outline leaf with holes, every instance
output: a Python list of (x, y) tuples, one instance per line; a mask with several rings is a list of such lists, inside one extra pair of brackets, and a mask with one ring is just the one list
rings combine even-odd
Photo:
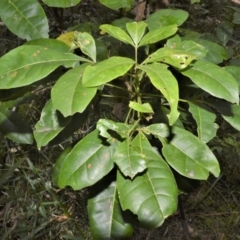
[(48, 21), (43, 9), (38, 1), (32, 0), (26, 0), (22, 1), (16, 0), (0, 0), (0, 15), (1, 19), (5, 24), (8, 28), (8, 29), (21, 38), (28, 40), (42, 38), (48, 38), (49, 27), (48, 26)]
[(173, 168), (182, 175), (192, 179), (207, 180), (210, 171), (215, 177), (218, 177), (220, 172), (219, 164), (216, 158), (212, 152), (205, 143), (195, 136), (186, 130), (177, 127), (173, 127), (172, 131), (173, 137), (170, 142), (162, 138), (159, 138), (163, 144), (163, 148), (162, 152), (164, 156), (167, 161), (171, 166)]
[(205, 91), (216, 97), (221, 98), (233, 103), (239, 103), (239, 90), (237, 82), (231, 74), (222, 68), (212, 63), (203, 61), (197, 61), (189, 68), (182, 71), (181, 73), (186, 76), (190, 78), (194, 83)]
[(84, 61), (89, 62), (89, 60), (70, 53), (65, 53), (39, 46), (31, 46), (25, 45), (20, 47), (16, 48), (0, 58), (0, 89), (6, 89), (19, 87), (28, 85), (41, 79), (45, 77), (58, 67), (62, 65), (66, 67), (71, 67), (80, 61)]
[(70, 70), (66, 73), (60, 77), (56, 84), (52, 87), (51, 95), (54, 107), (60, 111), (65, 117), (72, 115), (77, 112), (83, 112), (89, 104), (95, 95), (97, 91), (97, 87), (89, 88), (85, 88), (82, 83), (82, 76), (85, 69), (87, 65), (84, 64)]

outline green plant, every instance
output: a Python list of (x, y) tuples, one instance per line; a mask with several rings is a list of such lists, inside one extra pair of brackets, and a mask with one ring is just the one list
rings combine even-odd
[[(23, 34), (29, 41), (22, 46), (12, 50), (0, 59), (0, 87), (7, 97), (1, 98), (1, 131), (9, 138), (16, 142), (32, 144), (34, 138), (38, 149), (48, 144), (59, 143), (83, 125), (90, 115), (91, 109), (97, 110), (108, 99), (108, 104), (112, 103), (118, 110), (99, 119), (92, 129), (73, 147), (66, 148), (58, 159), (54, 168), (53, 181), (60, 187), (71, 186), (75, 191), (89, 186), (91, 193), (88, 209), (93, 239), (128, 239), (133, 231), (134, 224), (138, 219), (143, 227), (150, 229), (160, 226), (168, 216), (174, 213), (177, 207), (178, 187), (172, 171), (178, 172), (182, 176), (193, 179), (206, 180), (211, 172), (216, 178), (220, 172), (218, 161), (207, 144), (216, 134), (218, 126), (215, 122), (216, 116), (212, 109), (216, 109), (232, 126), (239, 130), (239, 87), (235, 77), (240, 69), (231, 66), (223, 68), (217, 65), (227, 58), (226, 49), (215, 43), (201, 39), (192, 39), (188, 36), (182, 37), (178, 36), (178, 29), (186, 20), (188, 16), (187, 12), (180, 10), (163, 10), (153, 14), (144, 22), (137, 23), (125, 18), (99, 26), (103, 35), (95, 38), (88, 32), (74, 32), (70, 47), (65, 43), (55, 39), (44, 39), (47, 35), (47, 24), (30, 36), (30, 30), (37, 23), (31, 24)], [(42, 110), (41, 116), (32, 133), (30, 126), (24, 121), (19, 123), (20, 114), (10, 109), (28, 101), (33, 96), (29, 92), (29, 86), (46, 77), (61, 65), (69, 69), (58, 78), (51, 91), (51, 97)], [(0, 9), (10, 10), (14, 1), (1, 1)], [(81, 57), (72, 52), (78, 48), (83, 52)], [(0, 13), (3, 21), (7, 22), (3, 10)], [(22, 13), (26, 6), (18, 5)], [(63, 8), (70, 5), (57, 5)], [(47, 4), (54, 1), (43, 1)], [(191, 125), (196, 124), (197, 130)], [(19, 32), (17, 28), (11, 31)], [(37, 5), (37, 1), (30, 1)], [(44, 14), (39, 17), (44, 19)]]

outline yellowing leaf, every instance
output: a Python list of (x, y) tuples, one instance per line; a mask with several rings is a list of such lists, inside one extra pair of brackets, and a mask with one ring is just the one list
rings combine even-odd
[(68, 45), (68, 46), (72, 48), (76, 48), (75, 44), (74, 43), (74, 36), (75, 38), (74, 33), (76, 32), (72, 31), (70, 32), (68, 32), (60, 35), (57, 39), (58, 40), (63, 42)]

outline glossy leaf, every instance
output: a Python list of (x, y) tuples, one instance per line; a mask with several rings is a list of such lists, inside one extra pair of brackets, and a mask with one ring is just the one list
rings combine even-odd
[(77, 67), (70, 70), (62, 76), (57, 82), (52, 89), (51, 94), (52, 99), (54, 107), (60, 111), (65, 117), (72, 115), (77, 112), (83, 112), (89, 104), (95, 95), (97, 91), (97, 87), (89, 88), (85, 88), (82, 83), (82, 76), (85, 69), (87, 65), (81, 65)]
[(74, 40), (76, 45), (80, 47), (81, 51), (88, 56), (95, 62), (96, 62), (96, 46), (94, 38), (88, 33), (86, 32), (75, 32), (74, 35)]
[(139, 44), (139, 46), (141, 46), (158, 42), (159, 41), (167, 38), (176, 33), (178, 29), (176, 24), (172, 25), (156, 29), (149, 31), (141, 40)]
[(97, 124), (96, 128), (100, 131), (100, 135), (106, 138), (108, 138), (112, 137), (111, 135), (111, 131), (113, 131), (119, 134), (122, 138), (126, 138), (128, 135), (128, 133), (132, 126), (131, 125), (119, 122), (111, 121), (113, 120), (104, 119), (100, 119), (97, 123)]
[(141, 21), (142, 22), (135, 22), (127, 23), (126, 26), (127, 30), (133, 41), (136, 47), (142, 38), (145, 32), (147, 25), (146, 23)]
[(183, 37), (183, 39), (190, 40), (191, 40), (201, 45), (207, 50), (207, 56), (202, 59), (208, 61), (206, 62), (211, 62), (217, 64), (221, 63), (222, 61), (227, 59), (227, 53), (225, 49), (221, 46), (219, 44), (203, 39), (199, 38), (192, 37), (194, 38), (188, 37)]
[[(144, 158), (137, 152), (134, 149), (131, 145), (130, 139), (127, 139), (121, 143), (116, 149), (114, 153), (113, 160), (118, 166), (123, 175), (132, 179), (134, 178), (137, 173), (143, 172), (146, 168), (146, 162)], [(136, 138), (138, 137), (137, 135)]]
[(171, 49), (161, 48), (155, 52), (148, 57), (142, 64), (144, 64), (154, 62), (161, 62), (169, 64), (177, 68), (182, 69), (186, 68), (196, 57), (183, 51), (173, 50)]
[(127, 8), (127, 9), (131, 8), (132, 0), (109, 0), (111, 1), (107, 0), (99, 0), (100, 3), (111, 9), (116, 10), (120, 9), (121, 8)]
[(30, 46), (24, 45), (13, 50), (8, 53), (0, 58), (0, 89), (6, 89), (19, 87), (28, 85), (41, 79), (45, 77), (58, 67), (62, 65), (66, 67), (71, 67), (75, 64), (80, 61), (89, 61), (85, 59), (73, 54), (69, 53), (65, 53), (53, 50), (46, 47), (36, 46)]
[(150, 79), (151, 83), (163, 94), (169, 103), (171, 108), (171, 112), (168, 114), (169, 122), (170, 125), (173, 125), (178, 118), (179, 114), (177, 109), (178, 107), (179, 94), (178, 91), (178, 84), (175, 78), (169, 70), (168, 70), (166, 65), (158, 63), (154, 63), (152, 64), (141, 66), (139, 66), (140, 69), (145, 71)]
[(219, 164), (216, 158), (212, 152), (205, 143), (204, 143), (198, 138), (186, 130), (177, 127), (173, 127), (172, 131), (173, 137), (169, 143), (161, 138), (159, 139), (162, 141), (163, 147), (162, 153), (167, 161), (171, 166), (173, 168), (182, 175), (188, 177), (188, 178), (204, 180), (208, 178), (210, 171), (215, 177), (219, 177), (220, 171)]
[(107, 33), (113, 37), (123, 42), (131, 45), (134, 46), (133, 40), (131, 38), (125, 31), (118, 27), (107, 24), (103, 24), (105, 25), (101, 25), (100, 28), (102, 31), (102, 33)]
[(102, 139), (99, 138), (99, 130), (95, 130), (86, 136), (78, 143), (74, 147), (64, 160), (61, 166), (59, 173), (59, 178), (58, 185), (62, 188), (66, 186), (71, 186), (74, 190), (78, 190), (92, 185), (99, 181), (103, 177), (113, 168), (114, 164), (112, 160), (112, 153), (117, 143), (116, 139), (110, 139), (108, 144), (103, 144)]
[(207, 52), (208, 52), (206, 48), (199, 44), (191, 40), (182, 40), (179, 35), (175, 35), (174, 37), (170, 38), (164, 46), (164, 48), (166, 48), (173, 51), (176, 51), (176, 53), (181, 52), (189, 55), (194, 57), (196, 59), (200, 59), (206, 56)]
[(148, 170), (142, 174), (136, 177), (132, 180), (125, 178), (119, 171), (117, 177), (117, 184), (120, 202), (123, 210), (129, 209), (138, 216), (138, 219), (143, 227), (150, 229), (160, 226), (164, 221), (164, 219), (171, 215), (176, 210), (177, 206), (177, 199), (178, 191), (176, 183), (173, 175), (169, 167), (166, 163), (156, 151), (152, 148), (150, 144), (144, 144), (142, 148), (148, 164)]
[(1, 19), (5, 24), (8, 28), (8, 29), (21, 38), (28, 40), (42, 38), (48, 38), (48, 34), (49, 30), (47, 18), (39, 2), (35, 0), (26, 0), (22, 1), (16, 0), (0, 0), (0, 15)]
[(129, 107), (136, 111), (140, 112), (141, 113), (153, 113), (153, 110), (150, 104), (148, 103), (141, 104), (137, 102), (130, 101), (129, 103)]
[(72, 7), (76, 5), (82, 1), (80, 0), (43, 0), (44, 3), (51, 7), (57, 7), (61, 8)]
[(147, 20), (146, 21), (150, 30), (151, 31), (155, 29), (161, 28), (167, 26), (174, 24), (175, 24), (178, 26), (182, 25), (186, 20), (188, 18), (188, 14), (186, 11), (178, 9), (177, 10), (169, 9), (165, 9), (163, 10), (157, 11), (149, 16)]
[(120, 76), (125, 74), (133, 65), (135, 63), (132, 59), (121, 57), (112, 57), (108, 59), (101, 62), (96, 65), (92, 66), (88, 66), (84, 72), (82, 82), (83, 82), (83, 86), (88, 87), (96, 87), (111, 81), (112, 80)]
[(197, 131), (199, 139), (206, 143), (208, 142), (216, 136), (216, 131), (217, 133), (218, 126), (215, 122), (216, 118), (216, 116), (210, 109), (205, 106), (202, 106), (198, 104), (197, 105), (191, 102), (188, 102), (189, 106), (189, 113), (190, 111), (197, 124)]
[(70, 51), (70, 47), (65, 43), (55, 39), (34, 39), (36, 40), (32, 40), (25, 43), (24, 45), (39, 46), (40, 46), (55, 50), (60, 52), (67, 53)]
[(32, 130), (30, 125), (21, 115), (16, 112), (11, 111), (3, 108), (0, 108), (0, 132), (5, 136), (15, 142), (23, 144), (32, 144), (33, 142), (33, 137)]
[(53, 106), (52, 102), (51, 100), (47, 102), (42, 111), (40, 119), (35, 126), (34, 135), (36, 142), (37, 140), (37, 145), (38, 149), (50, 142), (57, 134), (61, 132), (71, 119), (71, 118), (64, 119), (60, 114), (56, 110)]
[(88, 201), (88, 212), (90, 223), (91, 231), (93, 239), (114, 239), (125, 240), (130, 239), (133, 231), (133, 227), (130, 222), (127, 212), (123, 212), (120, 205), (116, 188), (117, 188), (116, 184), (113, 180), (109, 185), (109, 181), (101, 181), (95, 186), (91, 189), (91, 193), (94, 189), (93, 195)]
[(221, 98), (233, 103), (238, 103), (239, 101), (239, 97), (238, 84), (231, 74), (230, 74), (222, 68), (214, 64), (207, 62), (202, 61), (198, 61), (192, 65), (192, 67), (182, 71), (182, 74), (190, 78), (194, 83), (205, 91), (216, 97)]

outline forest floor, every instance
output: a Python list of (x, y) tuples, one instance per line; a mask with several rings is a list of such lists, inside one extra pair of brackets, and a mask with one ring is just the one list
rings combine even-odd
[[(2, 168), (0, 178), (0, 239), (18, 239), (22, 240), (35, 239), (79, 239), (90, 240), (91, 236), (87, 216), (87, 204), (88, 190), (74, 191), (69, 188), (61, 190), (52, 184), (51, 174), (53, 166), (60, 151), (60, 147), (44, 147), (40, 152), (33, 146), (21, 147), (1, 137), (0, 146), (0, 167)], [(221, 175), (217, 178), (210, 176), (208, 180), (200, 183), (200, 187), (187, 194), (182, 194), (181, 201), (185, 217), (178, 210), (173, 216), (169, 217), (161, 227), (148, 231), (136, 226), (132, 240), (168, 240), (180, 239), (219, 240), (233, 240), (240, 239), (240, 133), (227, 124), (223, 120), (219, 120), (218, 136), (208, 144), (218, 158), (222, 169)], [(216, 0), (212, 1), (204, 0), (199, 4), (190, 5), (187, 1), (181, 1), (177, 4), (173, 4), (169, 7), (184, 9), (189, 12), (190, 16), (184, 27), (193, 30), (197, 30), (202, 33), (215, 33), (216, 26), (223, 21), (232, 21), (234, 11), (227, 6), (235, 6), (240, 12), (240, 5), (235, 5), (230, 1)], [(71, 21), (77, 24), (87, 21), (102, 23), (110, 22), (116, 18), (116, 12), (107, 9), (99, 5), (94, 1), (83, 1), (77, 10), (65, 10), (66, 20), (66, 26), (70, 24), (68, 16), (72, 17)], [(24, 41), (16, 37), (3, 26), (0, 26), (0, 57), (12, 49), (21, 45)], [(28, 117), (34, 121), (41, 111), (43, 98), (48, 98), (49, 89), (45, 88), (34, 103), (28, 107)], [(58, 22), (49, 9), (47, 13), (50, 17), (51, 33), (53, 38), (58, 36), (63, 29), (59, 29)], [(230, 44), (238, 51), (240, 39), (240, 30), (239, 25), (234, 25), (234, 37)], [(22, 162), (21, 165), (16, 166), (16, 162)], [(21, 159), (27, 159), (24, 163)]]

